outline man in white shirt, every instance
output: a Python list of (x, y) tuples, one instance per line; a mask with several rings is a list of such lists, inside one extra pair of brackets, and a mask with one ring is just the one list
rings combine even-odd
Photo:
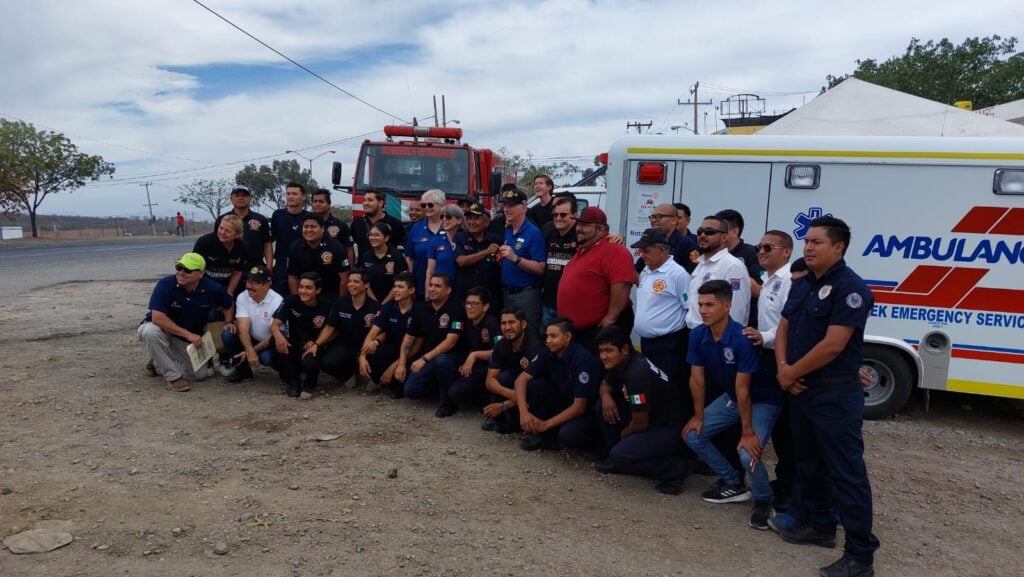
[(649, 228), (631, 247), (638, 250), (645, 265), (639, 276), (634, 329), (641, 338), (640, 347), (642, 354), (669, 377), (669, 382), (683, 391), (687, 390), (688, 373), (685, 361), (688, 331), (685, 322), (690, 275), (672, 257), (668, 236), (661, 229)]
[[(793, 239), (788, 233), (778, 230), (767, 231), (756, 248), (759, 263), (763, 269), (761, 290), (758, 299), (757, 313), (758, 317), (757, 329), (746, 327), (743, 332), (758, 348), (760, 355), (760, 370), (752, 378), (766, 385), (778, 387), (776, 376), (777, 368), (774, 356), (775, 335), (792, 285), (792, 281), (789, 262), (793, 251)], [(790, 430), (788, 402), (790, 395), (783, 395), (783, 402), (772, 433), (772, 442), (778, 459), (775, 469), (776, 480), (772, 481), (774, 511), (781, 513), (786, 511), (796, 473), (792, 435)]]
[[(697, 231), (698, 245), (702, 253), (697, 265), (692, 273), (686, 302), (695, 303), (697, 298), (697, 292), (701, 285), (711, 280), (726, 280), (733, 290), (733, 297), (730, 318), (747, 327), (751, 289), (747, 269), (743, 262), (729, 253), (726, 242), (729, 226), (723, 219), (715, 216), (709, 216), (704, 218)], [(687, 327), (692, 329), (703, 323), (696, 306), (690, 306), (685, 317)]]
[(270, 288), (272, 279), (270, 271), (264, 265), (256, 265), (248, 269), (245, 282), (246, 290), (238, 295), (236, 302), (237, 335), (225, 330), (222, 336), (225, 350), (237, 365), (233, 373), (225, 378), (226, 382), (236, 383), (253, 378), (252, 366), (264, 365), (271, 366), (273, 359), (273, 344), (270, 333), (273, 315), (282, 304), (283, 297)]

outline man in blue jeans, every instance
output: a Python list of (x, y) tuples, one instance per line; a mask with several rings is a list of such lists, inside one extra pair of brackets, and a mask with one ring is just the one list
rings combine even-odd
[[(770, 437), (779, 410), (781, 390), (761, 384), (752, 384), (752, 376), (759, 369), (759, 356), (749, 339), (743, 335), (743, 326), (729, 317), (733, 293), (729, 281), (714, 280), (699, 286), (697, 304), (703, 323), (692, 330), (687, 358), (691, 367), (690, 388), (694, 404), (694, 415), (681, 431), (684, 441), (719, 475), (719, 483), (701, 495), (704, 501), (715, 503), (729, 503), (747, 501), (753, 496), (755, 502), (749, 525), (758, 530), (767, 530), (772, 494), (767, 471), (761, 460), (761, 454)], [(738, 473), (711, 442), (712, 437), (737, 423), (741, 424), (742, 434), (738, 447), (740, 462), (750, 474), (752, 492), (744, 486)], [(704, 403), (706, 381), (717, 386), (725, 392), (705, 408)]]
[[(463, 305), (450, 298), (453, 290), (451, 278), (444, 274), (435, 274), (428, 281), (426, 291), (426, 302), (415, 309), (400, 348), (398, 364), (394, 374), (395, 379), (404, 382), (404, 396), (414, 399), (423, 398), (437, 391), (439, 383), (451, 383), (458, 375), (458, 367), (465, 359), (465, 345), (461, 337), (465, 328), (466, 319)], [(445, 406), (441, 406), (435, 414), (440, 415)]]

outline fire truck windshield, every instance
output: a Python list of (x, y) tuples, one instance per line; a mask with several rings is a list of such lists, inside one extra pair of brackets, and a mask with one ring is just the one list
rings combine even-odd
[(470, 190), (469, 152), (464, 148), (419, 144), (382, 143), (364, 145), (356, 174), (356, 188), (358, 192), (375, 189), (402, 196), (416, 196), (430, 189), (440, 189), (448, 195), (468, 195)]

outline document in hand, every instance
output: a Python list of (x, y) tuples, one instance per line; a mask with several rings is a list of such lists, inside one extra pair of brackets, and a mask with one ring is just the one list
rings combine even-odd
[(211, 359), (216, 353), (216, 346), (212, 336), (209, 332), (205, 332), (202, 338), (202, 347), (197, 349), (194, 344), (187, 345), (187, 353), (191, 362), (193, 371), (197, 371)]

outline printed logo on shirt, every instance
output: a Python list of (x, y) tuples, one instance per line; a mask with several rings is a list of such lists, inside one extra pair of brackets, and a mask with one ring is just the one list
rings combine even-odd
[(260, 230), (261, 226), (261, 222), (257, 219), (253, 219), (249, 221), (248, 225), (251, 230), (256, 231)]
[(664, 291), (667, 285), (664, 279), (656, 279), (652, 285), (651, 289), (653, 293), (658, 294)]
[(708, 281), (711, 277), (711, 272), (706, 272), (703, 277), (701, 282), (703, 283)]
[(454, 330), (462, 330), (463, 326), (464, 325), (460, 322), (456, 321), (456, 322), (451, 323), (453, 331)]
[(586, 384), (589, 382), (590, 378), (589, 374), (585, 371), (584, 371), (579, 374), (579, 375), (578, 379), (581, 384)]
[(628, 399), (631, 404), (637, 406), (646, 404), (646, 394), (638, 394), (636, 395), (629, 395)]
[(526, 357), (521, 357), (520, 360), (519, 365), (520, 363), (521, 368), (525, 369), (529, 366), (530, 362)]
[(325, 316), (319, 315), (313, 318), (313, 326), (318, 329), (322, 328), (324, 324), (325, 320)]
[(830, 294), (832, 289), (832, 285), (824, 285), (819, 291), (818, 295), (820, 300), (826, 299)]
[(487, 328), (483, 328), (480, 333), (481, 342), (482, 341), (488, 341), (490, 338), (490, 334), (488, 329)]
[(523, 246), (524, 242), (523, 239), (517, 239), (516, 244), (515, 242), (514, 248), (516, 251), (520, 250)]
[(395, 266), (394, 262), (389, 262), (385, 264), (385, 270), (386, 274), (390, 274), (389, 275), (394, 273), (394, 266)]
[(372, 324), (375, 315), (372, 314), (368, 314), (364, 316), (364, 326), (369, 328)]
[(328, 233), (331, 237), (335, 237), (335, 238), (339, 235), (340, 231), (339, 227), (335, 225), (331, 225), (333, 226), (328, 227)]
[(730, 285), (733, 291), (735, 292), (740, 290), (741, 286), (741, 279), (739, 278), (731, 278), (730, 280), (729, 278)]
[(324, 265), (328, 265), (332, 263), (333, 259), (333, 255), (330, 251), (326, 251), (321, 254), (321, 259)]
[(733, 349), (729, 347), (725, 347), (722, 352), (723, 357), (726, 363), (731, 365), (735, 363), (735, 353)]
[(781, 284), (782, 284), (780, 280), (776, 280), (772, 287), (772, 292), (778, 294), (781, 288)]
[(648, 358), (647, 360), (648, 364), (651, 370), (657, 374), (658, 374), (660, 379), (667, 382), (669, 380), (667, 374), (666, 374), (652, 362)]
[(689, 255), (690, 260), (692, 264), (697, 264), (699, 260), (699, 252), (696, 250), (692, 250)]
[(450, 317), (446, 312), (439, 317), (438, 321), (441, 328), (447, 328), (450, 321)]
[(858, 309), (862, 307), (863, 303), (863, 298), (859, 293), (854, 292), (849, 294), (846, 298), (846, 304), (852, 309)]

